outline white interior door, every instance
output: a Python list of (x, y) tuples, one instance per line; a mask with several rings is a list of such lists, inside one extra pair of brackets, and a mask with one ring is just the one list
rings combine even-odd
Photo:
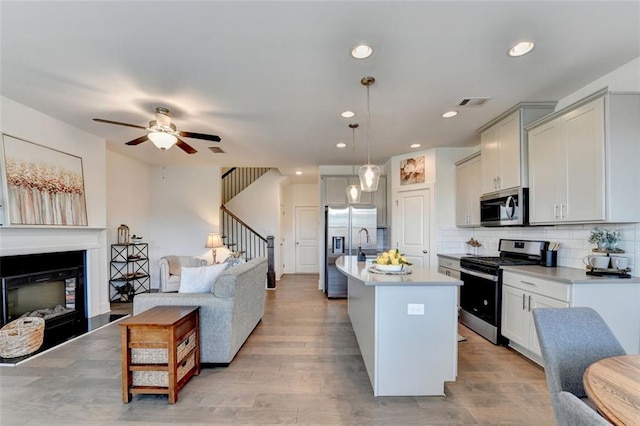
[(319, 257), (318, 246), (318, 207), (295, 207), (295, 245), (296, 273), (319, 273), (318, 261)]
[(422, 266), (426, 268), (430, 267), (430, 258), (429, 253), (430, 241), (429, 237), (430, 231), (429, 227), (430, 219), (429, 189), (422, 189), (418, 190), (404, 191), (398, 193), (398, 197), (394, 203), (394, 225), (397, 231), (394, 233), (397, 246), (401, 253), (404, 253), (407, 258), (411, 263)]

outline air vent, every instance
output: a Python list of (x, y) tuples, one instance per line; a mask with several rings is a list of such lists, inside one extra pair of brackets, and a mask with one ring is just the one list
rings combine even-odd
[(209, 147), (209, 151), (210, 149), (213, 153), (218, 154), (225, 153), (225, 151), (221, 148), (217, 146), (212, 146), (214, 147)]
[(458, 106), (465, 107), (474, 107), (481, 106), (485, 104), (490, 100), (493, 98), (489, 97), (466, 97), (468, 98), (464, 98), (458, 102)]

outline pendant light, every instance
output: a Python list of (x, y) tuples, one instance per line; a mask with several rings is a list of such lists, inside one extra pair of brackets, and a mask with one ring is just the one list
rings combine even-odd
[[(346, 191), (348, 199), (348, 204), (355, 204), (360, 203), (361, 193), (359, 184), (353, 183), (346, 187)], [(352, 130), (352, 176), (349, 177), (349, 181), (351, 181), (352, 177), (355, 178), (355, 129), (359, 127), (359, 124), (358, 123), (349, 124), (349, 126)]]
[(375, 83), (375, 78), (369, 76), (361, 78), (361, 84), (367, 87), (367, 160), (367, 164), (360, 167), (359, 172), (360, 185), (363, 192), (373, 192), (377, 191), (381, 170), (379, 166), (371, 164), (370, 155), (370, 124), (371, 120), (370, 115), (370, 98), (369, 89), (372, 84)]

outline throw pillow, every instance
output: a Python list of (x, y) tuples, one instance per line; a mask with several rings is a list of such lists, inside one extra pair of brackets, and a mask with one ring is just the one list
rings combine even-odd
[(225, 246), (217, 248), (216, 249), (216, 262), (219, 263), (223, 263), (228, 257), (232, 252), (230, 249)]
[(181, 270), (181, 281), (178, 293), (206, 293), (211, 292), (213, 284), (217, 277), (226, 269), (227, 265), (223, 263), (224, 264), (217, 264), (200, 267), (183, 267)]
[(230, 256), (223, 262), (227, 264), (227, 268), (231, 268), (237, 266), (237, 265), (245, 263), (247, 261), (242, 257), (238, 257)]

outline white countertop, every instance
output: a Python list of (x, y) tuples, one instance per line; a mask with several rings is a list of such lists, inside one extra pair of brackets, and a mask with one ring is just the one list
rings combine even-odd
[(424, 286), (462, 286), (462, 281), (444, 275), (437, 272), (437, 269), (429, 269), (414, 265), (409, 267), (412, 273), (403, 275), (392, 275), (373, 273), (368, 270), (374, 265), (370, 262), (357, 262), (357, 256), (341, 256), (336, 261), (336, 267), (342, 273), (363, 282), (366, 285), (377, 286), (381, 285)]
[(607, 276), (601, 277), (586, 275), (586, 269), (581, 269), (565, 267), (546, 267), (535, 265), (529, 265), (525, 266), (502, 266), (503, 270), (522, 274), (543, 279), (546, 279), (569, 284), (595, 283), (640, 284), (640, 277), (622, 278)]
[(459, 260), (463, 257), (468, 257), (473, 256), (472, 254), (468, 253), (444, 253), (440, 254), (437, 254), (438, 257), (442, 257), (449, 258), (455, 260)]

